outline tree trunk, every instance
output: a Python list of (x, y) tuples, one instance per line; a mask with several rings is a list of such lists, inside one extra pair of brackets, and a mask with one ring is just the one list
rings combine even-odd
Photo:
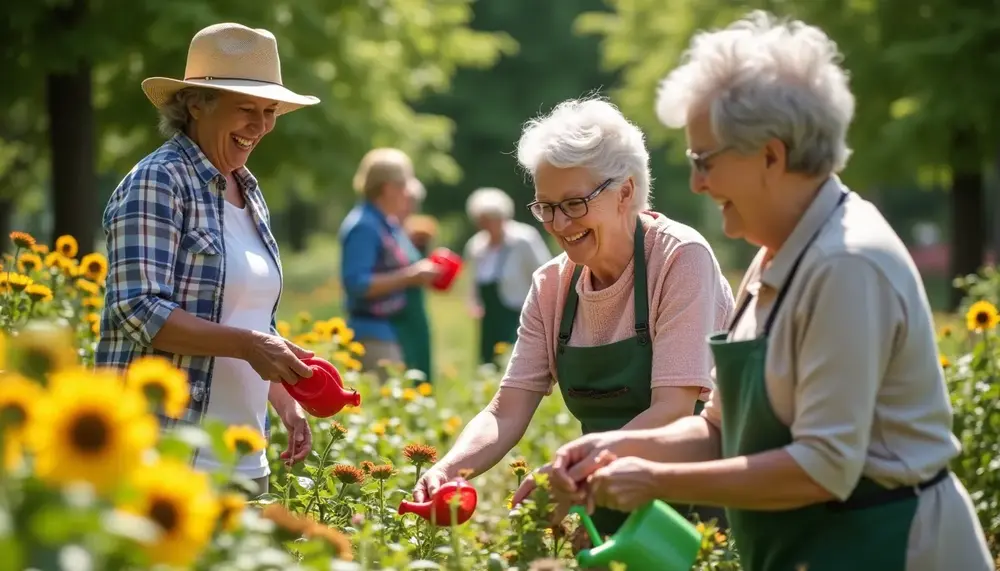
[(12, 198), (0, 195), (0, 241), (3, 245), (0, 249), (0, 251), (9, 250), (9, 243), (8, 236), (13, 229), (12, 227), (15, 204)]
[[(980, 164), (960, 162), (960, 157), (978, 157), (974, 147), (969, 144), (970, 139), (961, 133), (956, 133), (952, 153), (953, 158), (958, 159), (952, 161), (951, 216), (951, 234), (950, 277), (956, 277), (977, 273), (983, 263), (986, 235), (986, 209), (983, 172)], [(956, 310), (961, 301), (963, 292), (951, 286), (949, 298), (949, 310)]]
[[(93, 111), (91, 67), (90, 62), (80, 61), (68, 69), (48, 74), (46, 78), (46, 101), (49, 125), (52, 177), (51, 185), (53, 216), (53, 238), (63, 234), (73, 235), (79, 243), (82, 254), (93, 250), (95, 231), (99, 217), (95, 157), (96, 136)], [(85, 0), (73, 0), (68, 6), (52, 10), (53, 33), (68, 34), (81, 23), (87, 9)]]

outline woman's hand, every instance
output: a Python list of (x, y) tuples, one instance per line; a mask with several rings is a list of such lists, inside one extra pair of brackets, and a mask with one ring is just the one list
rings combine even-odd
[(314, 353), (298, 346), (284, 338), (255, 331), (251, 331), (250, 342), (244, 349), (244, 358), (264, 380), (272, 382), (287, 382), (294, 385), (300, 377), (309, 378), (312, 374), (312, 370), (301, 359), (313, 357)]
[(279, 455), (285, 461), (286, 466), (291, 466), (305, 459), (309, 454), (312, 448), (312, 433), (304, 412), (298, 404), (293, 401), (290, 405), (284, 407), (284, 411), (277, 411), (288, 433), (288, 442), (286, 450)]
[(592, 512), (595, 505), (627, 512), (634, 511), (657, 498), (658, 464), (650, 461), (635, 457), (619, 458), (612, 453), (606, 451), (598, 455), (597, 460), (600, 466), (588, 479), (589, 494), (587, 500), (588, 511)]
[(580, 484), (586, 481), (588, 477), (601, 467), (599, 456), (606, 451), (620, 455), (629, 438), (627, 433), (619, 431), (594, 433), (583, 436), (563, 446), (558, 450), (552, 463), (550, 480), (554, 489), (564, 496), (578, 496), (580, 491)]
[(429, 500), (440, 487), (450, 479), (446, 469), (439, 463), (432, 466), (425, 472), (421, 476), (414, 489), (413, 494), (414, 501), (419, 502), (424, 502)]
[(424, 286), (429, 285), (442, 273), (443, 268), (439, 265), (427, 258), (424, 258), (411, 265), (408, 270), (412, 283)]

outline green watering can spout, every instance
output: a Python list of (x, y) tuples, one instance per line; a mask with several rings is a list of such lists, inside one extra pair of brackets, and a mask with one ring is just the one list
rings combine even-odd
[(667, 504), (657, 499), (629, 515), (629, 516), (614, 536), (604, 541), (583, 506), (573, 506), (569, 512), (579, 514), (594, 547), (577, 553), (577, 560), (582, 568), (606, 567), (612, 562), (624, 563), (629, 571), (689, 571), (694, 564), (701, 544), (701, 535), (694, 526)]
[(580, 551), (577, 555), (577, 560), (581, 567), (606, 567), (611, 562), (615, 560), (614, 556), (617, 550), (616, 542), (612, 539), (605, 543), (586, 510), (583, 506), (574, 506), (570, 509), (570, 513), (575, 513), (580, 516), (581, 520), (587, 531), (593, 546), (591, 549), (587, 549)]

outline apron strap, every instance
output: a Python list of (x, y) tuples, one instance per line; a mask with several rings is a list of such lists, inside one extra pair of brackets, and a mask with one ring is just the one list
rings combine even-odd
[[(644, 253), (644, 233), (640, 218), (637, 215), (634, 236), (634, 308), (635, 318), (634, 327), (639, 343), (644, 346), (650, 342), (649, 326), (648, 322), (649, 314), (648, 306), (646, 261)], [(565, 305), (561, 319), (558, 340), (559, 346), (566, 346), (570, 338), (578, 307), (578, 295), (576, 287), (582, 272), (582, 265), (577, 265), (574, 269), (566, 299)]]

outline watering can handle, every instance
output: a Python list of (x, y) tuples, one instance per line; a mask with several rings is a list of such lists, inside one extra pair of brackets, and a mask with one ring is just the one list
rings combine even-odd
[(591, 539), (593, 547), (599, 547), (603, 542), (602, 537), (598, 532), (585, 508), (585, 507), (577, 505), (570, 508), (570, 513), (575, 513), (579, 515)]

